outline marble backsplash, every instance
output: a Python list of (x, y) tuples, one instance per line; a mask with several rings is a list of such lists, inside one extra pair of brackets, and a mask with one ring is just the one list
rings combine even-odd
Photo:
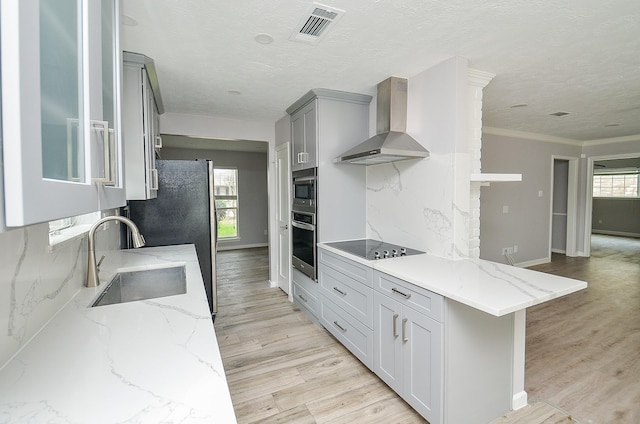
[[(0, 368), (52, 318), (82, 287), (86, 278), (87, 256), (87, 236), (65, 242), (50, 252), (48, 238), (48, 224), (44, 223), (13, 230), (0, 234), (0, 318)], [(100, 252), (119, 248), (119, 225), (110, 225), (108, 229), (96, 233), (96, 251), (99, 259)]]
[[(459, 175), (468, 175), (468, 169), (459, 169), (468, 165), (468, 160), (455, 154), (437, 155), (432, 154), (430, 158), (418, 161), (412, 160), (369, 166), (367, 170), (367, 237), (415, 248), (441, 257), (450, 258), (466, 257), (468, 252), (468, 200), (459, 205), (455, 197), (457, 193), (465, 193), (468, 199), (468, 177), (462, 179)], [(462, 184), (467, 187), (455, 187)]]

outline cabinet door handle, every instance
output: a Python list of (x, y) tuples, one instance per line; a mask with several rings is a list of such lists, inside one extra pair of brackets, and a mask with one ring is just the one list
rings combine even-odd
[(100, 139), (103, 157), (102, 161), (104, 168), (104, 175), (102, 176), (93, 178), (93, 181), (104, 185), (115, 186), (115, 168), (116, 164), (115, 143), (115, 134), (114, 130), (108, 127), (108, 121), (90, 120), (91, 130), (101, 134)]
[(163, 143), (162, 138), (160, 135), (157, 135), (155, 138), (154, 148), (155, 148), (159, 149), (163, 147)]
[(392, 292), (393, 292), (402, 296), (406, 299), (409, 299), (411, 296), (411, 294), (407, 294), (400, 291), (394, 287), (393, 289), (392, 287)]
[(151, 185), (150, 189), (153, 190), (158, 190), (159, 188), (158, 173), (157, 169), (154, 168), (150, 170), (151, 176)]
[(397, 328), (397, 324), (398, 314), (394, 314), (393, 317), (393, 337), (396, 338), (398, 337)]
[(343, 291), (336, 287), (333, 287), (333, 289), (341, 295), (344, 296), (346, 296), (347, 293)]
[(299, 152), (300, 158), (300, 163), (307, 163), (308, 161), (309, 154), (306, 152), (301, 152), (300, 154)]
[(337, 321), (335, 321), (333, 322), (335, 326), (343, 332), (345, 332), (348, 330), (346, 329), (340, 325)]
[(409, 319), (405, 318), (402, 321), (402, 340), (403, 342), (407, 342), (408, 340), (406, 333), (406, 324), (408, 320)]
[(298, 294), (298, 297), (304, 301), (306, 304), (307, 302), (307, 301), (302, 294)]

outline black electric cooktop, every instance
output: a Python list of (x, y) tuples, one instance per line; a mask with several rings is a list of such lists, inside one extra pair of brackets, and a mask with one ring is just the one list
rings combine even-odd
[(330, 243), (326, 243), (326, 245), (369, 260), (380, 259), (412, 255), (426, 253), (421, 251), (372, 239), (360, 239), (358, 240), (354, 240)]

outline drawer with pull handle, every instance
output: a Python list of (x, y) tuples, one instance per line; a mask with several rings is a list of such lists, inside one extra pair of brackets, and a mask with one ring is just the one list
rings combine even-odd
[(368, 327), (372, 329), (373, 321), (373, 289), (344, 274), (333, 268), (320, 263), (318, 270), (318, 279), (319, 291), (323, 297), (328, 298)]
[(373, 331), (351, 316), (339, 307), (325, 298), (321, 297), (320, 306), (320, 315), (319, 319), (322, 325), (362, 362), (371, 369), (373, 365)]
[(443, 322), (443, 307), (444, 301), (442, 296), (425, 289), (376, 270), (374, 274), (374, 289), (385, 294), (391, 298), (420, 312), (440, 322)]

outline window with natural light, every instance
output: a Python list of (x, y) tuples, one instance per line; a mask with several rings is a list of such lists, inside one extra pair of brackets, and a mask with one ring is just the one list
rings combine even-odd
[(629, 198), (639, 198), (639, 186), (640, 172), (636, 169), (633, 170), (627, 170), (609, 171), (606, 173), (596, 173), (593, 177), (593, 197), (606, 197)]
[(214, 168), (214, 185), (215, 201), (218, 219), (218, 239), (225, 239), (238, 238), (238, 170), (230, 168)]
[(87, 214), (65, 218), (49, 222), (49, 243), (50, 247), (57, 245), (69, 240), (82, 236), (87, 233), (94, 222), (101, 218), (101, 212), (95, 212)]

